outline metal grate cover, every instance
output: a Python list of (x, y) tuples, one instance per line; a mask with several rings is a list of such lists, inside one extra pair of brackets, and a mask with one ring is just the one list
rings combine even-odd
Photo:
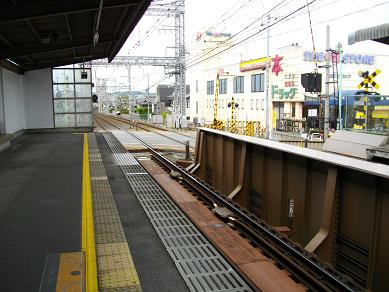
[[(253, 291), (240, 276), (193, 224), (143, 168), (130, 153), (129, 154), (112, 133), (103, 133), (104, 137), (115, 156), (130, 185), (135, 193), (151, 222), (190, 290), (198, 292), (203, 291)], [(123, 133), (130, 134), (124, 132), (119, 134), (123, 137)]]

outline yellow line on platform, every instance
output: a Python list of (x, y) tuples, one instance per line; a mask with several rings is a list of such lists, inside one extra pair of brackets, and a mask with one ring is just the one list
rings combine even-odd
[(83, 170), (82, 193), (82, 241), (81, 246), (82, 250), (85, 254), (86, 262), (85, 260), (86, 278), (86, 292), (93, 292), (98, 291), (97, 277), (96, 258), (96, 254), (94, 232), (93, 214), (92, 203), (91, 185), (89, 163), (88, 135), (85, 132), (84, 136), (83, 157)]

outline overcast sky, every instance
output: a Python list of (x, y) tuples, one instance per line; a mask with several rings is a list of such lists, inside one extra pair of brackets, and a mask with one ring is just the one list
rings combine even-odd
[[(279, 48), (294, 43), (298, 43), (308, 50), (313, 48), (312, 38), (309, 25), (309, 19), (306, 7), (301, 10), (297, 10), (307, 4), (307, 0), (280, 0), (276, 1), (256, 0), (185, 0), (185, 18), (186, 48), (188, 52), (188, 63), (195, 62), (199, 57), (199, 52), (196, 46), (196, 33), (208, 31), (232, 33), (234, 43), (242, 42), (229, 53), (237, 54), (244, 59), (258, 58), (266, 55), (266, 19), (262, 16), (270, 10), (271, 14), (270, 43), (270, 55)], [(369, 41), (358, 43), (349, 47), (347, 43), (348, 34), (356, 30), (389, 22), (389, 1), (371, 0), (316, 0), (310, 6), (313, 37), (316, 50), (325, 50), (325, 37), (326, 26), (330, 25), (331, 32), (330, 37), (331, 47), (335, 47), (337, 43), (342, 42), (345, 51), (389, 55), (389, 47), (375, 42)], [(175, 19), (162, 16), (144, 16), (132, 33), (118, 55), (147, 56), (174, 56), (174, 50), (170, 47), (174, 47), (174, 32), (172, 28)], [(149, 85), (154, 85), (164, 77), (163, 69), (155, 67), (141, 67), (135, 66), (131, 68), (133, 90), (144, 90)], [(110, 68), (98, 68), (97, 77), (108, 78), (108, 84), (127, 85), (127, 76), (126, 69)], [(156, 3), (175, 3), (177, 0), (161, 0)], [(155, 87), (149, 90), (155, 93)], [(169, 84), (169, 79), (162, 82)], [(289, 14), (293, 14), (283, 21)]]

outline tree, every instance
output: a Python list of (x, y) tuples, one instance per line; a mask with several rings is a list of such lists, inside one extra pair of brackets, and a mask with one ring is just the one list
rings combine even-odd
[(121, 113), (128, 114), (129, 112), (129, 97), (127, 96), (117, 96), (115, 101), (116, 103), (116, 110), (120, 111)]

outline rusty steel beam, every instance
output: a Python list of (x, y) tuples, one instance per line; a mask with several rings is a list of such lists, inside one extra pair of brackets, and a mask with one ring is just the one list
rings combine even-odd
[(337, 169), (335, 168), (328, 169), (327, 182), (325, 192), (324, 205), (323, 203), (322, 213), (321, 226), (319, 231), (306, 246), (305, 249), (311, 252), (315, 252), (317, 249), (324, 241), (330, 233), (331, 226), (331, 222), (333, 215), (334, 204), (336, 187), (337, 173)]
[(242, 149), (241, 153), (239, 169), (239, 182), (235, 189), (227, 196), (230, 199), (232, 199), (242, 190), (244, 178), (245, 165), (246, 157), (246, 153), (247, 145), (245, 144), (244, 143)]

